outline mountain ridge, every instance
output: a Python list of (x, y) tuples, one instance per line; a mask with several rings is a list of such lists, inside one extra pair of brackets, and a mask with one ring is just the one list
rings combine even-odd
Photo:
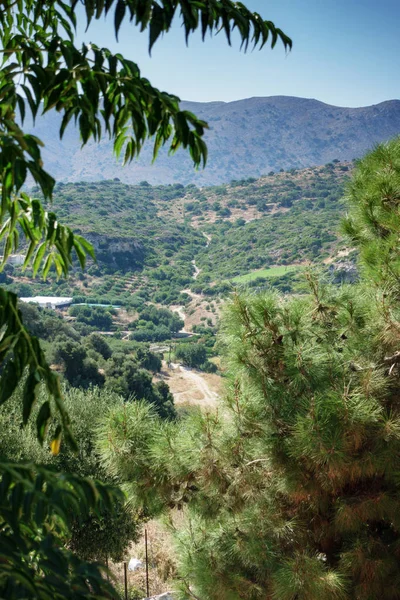
[(216, 101), (205, 103), (186, 101), (181, 102), (182, 109), (190, 110), (208, 122), (210, 127), (205, 136), (209, 149), (209, 160), (205, 170), (194, 171), (188, 152), (181, 150), (169, 157), (166, 147), (162, 149), (156, 163), (152, 165), (152, 141), (145, 144), (140, 158), (123, 167), (112, 156), (112, 143), (105, 138), (98, 144), (90, 141), (82, 150), (76, 129), (72, 125), (68, 128), (61, 142), (57, 137), (62, 116), (53, 112), (38, 118), (35, 127), (28, 125), (28, 129), (36, 134), (45, 144), (43, 158), (48, 171), (60, 181), (93, 181), (118, 177), (122, 182), (134, 184), (145, 180), (153, 184), (181, 183), (185, 184), (194, 183), (199, 186), (227, 183), (233, 179), (262, 176), (268, 172), (320, 165), (336, 159), (346, 161), (360, 157), (377, 144), (400, 134), (400, 100), (388, 100), (375, 105), (356, 108), (336, 107), (315, 99), (299, 98), (292, 96), (272, 96), (268, 97), (255, 97), (229, 102)]

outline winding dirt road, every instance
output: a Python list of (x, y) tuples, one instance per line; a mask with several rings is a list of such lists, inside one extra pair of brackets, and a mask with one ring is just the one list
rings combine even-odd
[(195, 260), (193, 260), (191, 261), (195, 270), (195, 273), (193, 275), (193, 279), (196, 280), (201, 271), (197, 266)]
[[(222, 380), (220, 376), (215, 374), (208, 374), (185, 366), (177, 363), (169, 363), (163, 360), (163, 367), (159, 377), (168, 383), (177, 405), (198, 405), (205, 409), (215, 409), (219, 398), (222, 392)], [(177, 313), (184, 323), (186, 323), (187, 316), (182, 305), (170, 305), (169, 310)], [(201, 295), (193, 293), (190, 289), (185, 289), (181, 292), (187, 294), (193, 299), (202, 299)], [(192, 278), (196, 280), (201, 271), (197, 266), (195, 259), (191, 261), (195, 271)], [(185, 326), (178, 332), (189, 336), (196, 335), (186, 330)], [(205, 246), (208, 247), (211, 241), (211, 237), (204, 232), (202, 232), (207, 241)]]

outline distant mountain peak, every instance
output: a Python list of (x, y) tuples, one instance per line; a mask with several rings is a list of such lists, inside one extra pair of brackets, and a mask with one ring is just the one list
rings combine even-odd
[(334, 159), (349, 160), (360, 157), (375, 145), (400, 134), (400, 100), (390, 100), (371, 106), (356, 108), (336, 107), (314, 99), (285, 96), (271, 96), (242, 99), (230, 102), (217, 101), (202, 103), (187, 101), (182, 102), (182, 107), (196, 113), (210, 123), (210, 129), (206, 134), (206, 140), (209, 147), (209, 160), (206, 170), (194, 171), (188, 154), (181, 150), (171, 158), (165, 149), (154, 165), (151, 164), (152, 144), (148, 143), (139, 159), (124, 167), (113, 158), (111, 144), (106, 138), (99, 143), (89, 143), (82, 151), (77, 131), (71, 126), (66, 132), (62, 141), (57, 138), (61, 119), (58, 113), (50, 113), (38, 119), (35, 128), (31, 128), (45, 143), (43, 154), (47, 170), (60, 181), (93, 181), (118, 177), (126, 183), (137, 183), (144, 180), (154, 184), (167, 183), (194, 183), (200, 186), (212, 184), (226, 183), (233, 179), (260, 176), (273, 170), (308, 167), (329, 162)]

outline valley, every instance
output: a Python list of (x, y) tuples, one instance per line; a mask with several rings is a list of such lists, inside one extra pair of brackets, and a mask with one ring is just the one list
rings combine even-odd
[(91, 242), (96, 250), (97, 263), (90, 263), (83, 273), (77, 268), (67, 280), (57, 281), (53, 273), (45, 283), (38, 276), (33, 280), (17, 266), (8, 266), (4, 276), (8, 285), (22, 296), (55, 294), (74, 297), (74, 302), (121, 304), (132, 309), (148, 301), (165, 306), (178, 305), (185, 306), (200, 299), (207, 314), (201, 316), (212, 319), (215, 312), (206, 307), (231, 291), (235, 285), (261, 283), (290, 289), (304, 265), (333, 265), (351, 257), (340, 256), (346, 250), (337, 233), (342, 211), (341, 199), (353, 164), (335, 161), (324, 166), (273, 173), (258, 179), (234, 180), (230, 184), (200, 188), (190, 185), (151, 186), (145, 183), (133, 186), (114, 181), (92, 183), (58, 184), (53, 207), (60, 221), (65, 222)]
[[(181, 184), (152, 186), (145, 182), (134, 186), (116, 180), (99, 182), (58, 184), (53, 207), (60, 219), (91, 241), (96, 251), (97, 263), (90, 262), (85, 271), (75, 268), (68, 279), (58, 280), (52, 271), (46, 281), (22, 272), (18, 264), (8, 265), (2, 277), (6, 287), (22, 296), (48, 295), (72, 297), (74, 306), (64, 312), (64, 318), (84, 335), (102, 334), (110, 344), (116, 342), (130, 354), (129, 343), (144, 344), (152, 352), (164, 356), (161, 370), (153, 376), (155, 382), (162, 381), (169, 386), (177, 408), (198, 404), (207, 409), (214, 407), (222, 388), (216, 336), (220, 314), (226, 298), (237, 289), (275, 289), (285, 292), (302, 291), (304, 268), (318, 268), (333, 280), (341, 281), (341, 267), (346, 278), (354, 269), (354, 253), (344, 245), (337, 233), (342, 211), (341, 201), (353, 164), (336, 160), (323, 166), (270, 173), (264, 177), (235, 180), (223, 186), (199, 187)], [(200, 347), (202, 358), (191, 364), (190, 351)], [(186, 364), (175, 355), (180, 352), (188, 356)], [(216, 374), (197, 367), (203, 363)], [(215, 358), (218, 366), (209, 361)]]
[(105, 0), (38, 1), (3, 2), (0, 17), (1, 50), (0, 159), (0, 600), (399, 600), (400, 571), (400, 98), (396, 68), (400, 45), (397, 22), (398, 3), (264, 2), (260, 0)]

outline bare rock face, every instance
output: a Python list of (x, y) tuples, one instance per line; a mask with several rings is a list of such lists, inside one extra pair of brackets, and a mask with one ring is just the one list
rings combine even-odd
[(91, 242), (95, 250), (98, 262), (111, 266), (118, 270), (127, 270), (134, 271), (142, 268), (145, 256), (145, 251), (142, 244), (133, 238), (120, 238), (105, 236), (100, 234), (89, 232), (91, 233), (85, 233), (85, 237)]
[(339, 283), (355, 283), (359, 278), (359, 274), (356, 266), (353, 262), (349, 261), (340, 261), (330, 266), (330, 271), (332, 278), (332, 282), (336, 284)]

